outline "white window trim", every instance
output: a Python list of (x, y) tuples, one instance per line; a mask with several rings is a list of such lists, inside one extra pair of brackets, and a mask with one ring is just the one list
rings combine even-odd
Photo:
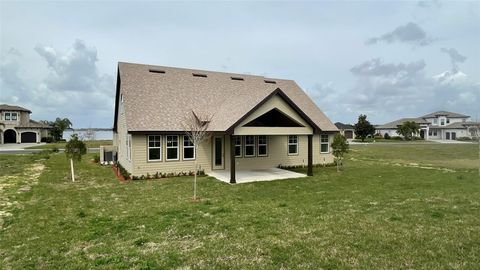
[[(157, 162), (162, 161), (162, 153), (163, 155), (162, 148), (162, 140), (163, 136), (159, 135), (148, 135), (147, 138), (147, 160), (150, 162)], [(159, 138), (160, 146), (158, 147), (150, 147), (149, 141), (150, 143), (150, 137), (155, 137), (153, 136), (158, 136)], [(150, 149), (160, 149), (160, 154), (159, 159), (150, 159), (149, 152), (150, 154)]]
[[(265, 136), (265, 142), (264, 144), (260, 144), (260, 142), (259, 138), (260, 136), (258, 136), (257, 137), (257, 156), (262, 157), (264, 157), (268, 156), (268, 137), (265, 135), (260, 135), (263, 136)], [(261, 145), (266, 147), (266, 153), (261, 155), (259, 150)]]
[[(329, 136), (325, 134), (321, 134), (320, 137), (320, 153), (325, 154), (325, 153), (329, 153), (330, 152), (330, 148), (329, 141), (330, 137)], [(327, 136), (327, 142), (322, 142), (322, 136)], [(327, 151), (322, 151), (322, 145), (327, 145)]]
[[(288, 135), (287, 138), (287, 154), (290, 156), (294, 156), (299, 154), (299, 145), (298, 136), (296, 135)], [(292, 145), (296, 145), (296, 152), (292, 153), (290, 153), (290, 146)], [(290, 138), (291, 136), (296, 137), (296, 143), (290, 143)]]
[[(6, 112), (5, 111), (4, 116), (5, 121), (11, 121), (11, 113), (10, 112)], [(7, 116), (8, 114), (8, 118), (7, 120)]]
[[(178, 161), (179, 159), (179, 147), (180, 149), (179, 136), (177, 135), (167, 135), (165, 136), (166, 154), (166, 161)], [(177, 150), (177, 158), (175, 159), (169, 159), (168, 156), (168, 149), (172, 149), (170, 148), (176, 148)], [(176, 147), (172, 146), (168, 146), (168, 137), (176, 137), (177, 139), (177, 145)]]
[[(235, 139), (235, 149), (234, 149), (236, 152), (236, 148), (239, 147), (240, 151), (240, 155), (235, 155), (236, 158), (241, 158), (243, 156), (243, 152), (242, 141), (243, 141), (241, 136), (236, 136)], [(239, 139), (240, 143), (241, 144), (237, 144), (237, 138)]]
[[(189, 138), (186, 134), (185, 136), (184, 134), (182, 143), (183, 147), (183, 157), (182, 155), (183, 160), (187, 160), (185, 161), (191, 160), (195, 160), (196, 158), (196, 152), (195, 145), (189, 146), (185, 146), (185, 141), (190, 139)], [(193, 150), (193, 158), (185, 158), (185, 149), (189, 149), (187, 148), (192, 148)]]
[[(250, 135), (244, 136), (245, 139), (244, 144), (244, 156), (247, 157), (255, 157), (256, 151), (256, 146), (255, 148), (256, 140), (256, 136)], [(251, 155), (247, 155), (247, 151), (246, 150), (247, 146), (253, 146), (253, 154)], [(252, 137), (254, 141), (253, 144), (247, 144), (247, 137), (250, 136)]]
[[(11, 121), (18, 121), (18, 113), (16, 112), (12, 112), (11, 115)], [(13, 119), (13, 117), (15, 114), (15, 119)]]

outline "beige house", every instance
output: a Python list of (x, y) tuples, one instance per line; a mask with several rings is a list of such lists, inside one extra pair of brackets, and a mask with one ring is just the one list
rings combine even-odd
[(22, 107), (4, 104), (0, 104), (0, 144), (15, 143), (39, 143), (43, 137), (47, 137), (50, 126), (42, 123), (31, 120), (30, 117), (31, 111)]
[[(230, 182), (236, 183), (236, 170), (250, 170), (283, 166), (308, 166), (308, 174), (312, 176), (312, 166), (316, 164), (332, 163), (333, 159), (330, 143), (338, 130), (297, 84), (293, 80), (271, 79), (260, 76), (245, 75), (125, 63), (119, 63), (118, 68), (114, 125), (114, 145), (118, 150), (117, 161), (134, 176), (159, 173), (188, 172), (193, 170), (195, 159), (202, 170), (208, 173), (217, 170), (230, 172)], [(199, 147), (196, 154), (192, 144), (185, 135), (185, 121), (193, 112), (199, 119), (209, 119), (208, 127), (211, 137)]]

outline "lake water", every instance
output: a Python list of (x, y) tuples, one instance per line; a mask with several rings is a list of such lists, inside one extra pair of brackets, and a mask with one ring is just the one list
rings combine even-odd
[(80, 139), (89, 140), (112, 140), (113, 138), (113, 131), (111, 130), (95, 130), (88, 132), (90, 131), (84, 130), (67, 130), (63, 132), (63, 138), (67, 140), (69, 140), (72, 134), (77, 133)]

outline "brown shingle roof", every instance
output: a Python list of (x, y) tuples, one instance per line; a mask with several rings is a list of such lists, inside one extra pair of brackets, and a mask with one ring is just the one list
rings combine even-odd
[[(267, 79), (261, 76), (235, 74), (167, 67), (125, 63), (120, 62), (119, 67), (119, 74), (121, 91), (123, 95), (128, 131), (183, 131), (182, 120), (193, 110), (196, 114), (211, 115), (212, 119), (209, 128), (213, 131), (226, 131), (257, 105), (278, 89), (282, 92), (320, 129), (324, 131), (338, 131), (335, 126), (293, 80)], [(207, 77), (192, 76), (193, 74), (203, 74)], [(165, 73), (152, 72), (148, 70), (159, 70)], [(230, 77), (243, 78), (243, 80), (234, 80)]]
[(0, 104), (0, 111), (24, 111), (30, 113), (31, 113), (31, 111), (25, 108), (19, 106), (4, 104)]
[(49, 125), (45, 124), (41, 122), (38, 122), (33, 120), (29, 120), (29, 123), (17, 126), (17, 128), (44, 128), (48, 129), (53, 128)]

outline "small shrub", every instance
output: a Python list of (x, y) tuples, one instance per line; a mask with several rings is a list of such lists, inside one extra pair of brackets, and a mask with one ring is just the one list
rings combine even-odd
[(469, 137), (459, 137), (455, 139), (458, 141), (472, 141), (473, 139)]
[(403, 140), (403, 138), (399, 136), (392, 136), (391, 139), (396, 140)]
[(387, 133), (384, 134), (384, 139), (389, 140), (391, 138), (389, 134)]
[(93, 159), (95, 163), (99, 163), (100, 161), (100, 156), (97, 154), (95, 154), (93, 158)]
[(384, 137), (380, 134), (378, 133), (374, 135), (374, 139), (381, 139)]
[(131, 174), (118, 162), (117, 161), (117, 166), (121, 175), (123, 176), (125, 180), (130, 179)]

